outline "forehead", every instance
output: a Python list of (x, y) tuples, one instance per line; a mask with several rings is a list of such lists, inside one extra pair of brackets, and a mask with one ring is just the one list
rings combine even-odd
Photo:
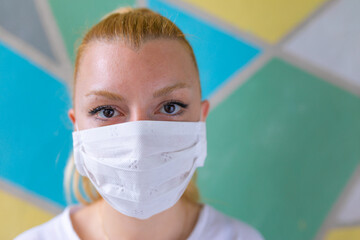
[(161, 86), (175, 83), (178, 81), (186, 82), (190, 87), (199, 88), (199, 78), (197, 70), (188, 49), (179, 40), (159, 39), (156, 40), (151, 40), (141, 45), (139, 49), (135, 49), (121, 41), (113, 41), (109, 42), (101, 41), (96, 41), (89, 43), (78, 66), (77, 85), (82, 85), (83, 88), (99, 85), (106, 88), (126, 86), (132, 85), (137, 86), (137, 85), (146, 87)]

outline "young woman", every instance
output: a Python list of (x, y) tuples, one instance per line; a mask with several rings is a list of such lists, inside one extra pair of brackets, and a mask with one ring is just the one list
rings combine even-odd
[[(31, 239), (165, 239), (207, 239), (229, 239), (258, 240), (263, 238), (256, 230), (244, 223), (224, 215), (208, 205), (199, 203), (199, 195), (194, 179), (196, 168), (203, 165), (206, 155), (206, 135), (205, 122), (209, 109), (208, 100), (201, 101), (201, 92), (198, 69), (193, 51), (183, 34), (176, 25), (166, 18), (145, 8), (137, 9), (125, 8), (111, 13), (90, 29), (84, 38), (77, 52), (74, 75), (73, 109), (69, 109), (69, 116), (76, 129), (73, 133), (74, 147), (74, 158), (69, 161), (66, 177), (68, 182), (72, 180), (74, 193), (82, 205), (68, 206), (63, 213), (53, 219), (18, 236), (16, 240)], [(78, 190), (81, 184), (83, 191)]]

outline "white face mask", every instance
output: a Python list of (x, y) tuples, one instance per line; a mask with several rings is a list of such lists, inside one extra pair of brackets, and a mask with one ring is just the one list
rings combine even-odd
[(112, 207), (125, 215), (142, 219), (146, 219), (171, 207), (180, 199), (193, 175), (197, 167), (203, 166), (207, 151), (206, 132), (205, 122), (152, 121), (135, 121), (73, 132), (74, 156), (76, 168), (82, 176), (88, 177), (99, 193)]

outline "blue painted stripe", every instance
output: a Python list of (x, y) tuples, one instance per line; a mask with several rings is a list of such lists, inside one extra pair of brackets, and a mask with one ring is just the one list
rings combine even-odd
[(19, 55), (0, 42), (0, 107), (1, 111), (0, 118), (0, 177), (8, 180), (32, 192), (61, 205), (65, 207), (65, 200), (63, 192), (63, 170), (70, 152), (72, 143), (71, 135), (72, 127), (71, 123), (67, 116), (67, 111), (71, 105), (71, 100), (67, 91), (66, 86), (52, 76)]

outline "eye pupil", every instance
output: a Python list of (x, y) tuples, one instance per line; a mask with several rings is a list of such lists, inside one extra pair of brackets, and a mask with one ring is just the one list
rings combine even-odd
[(174, 112), (176, 108), (174, 104), (168, 104), (164, 106), (164, 109), (166, 113), (173, 113)]
[(110, 118), (114, 115), (114, 110), (112, 109), (104, 109), (103, 114), (105, 117)]

